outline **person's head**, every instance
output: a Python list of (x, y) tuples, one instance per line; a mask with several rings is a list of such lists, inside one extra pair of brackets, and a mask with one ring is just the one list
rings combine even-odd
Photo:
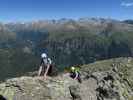
[(71, 71), (74, 71), (75, 69), (75, 67), (71, 67)]
[(47, 58), (47, 54), (46, 53), (42, 53), (41, 56), (41, 58)]

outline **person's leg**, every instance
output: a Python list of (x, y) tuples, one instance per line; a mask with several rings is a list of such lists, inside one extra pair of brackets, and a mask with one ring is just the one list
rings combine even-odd
[(53, 71), (52, 67), (54, 66), (50, 65), (50, 67), (48, 71), (48, 75), (51, 76), (52, 76), (52, 69)]
[(76, 75), (75, 74), (71, 72), (70, 75), (70, 77), (74, 79)]
[(78, 75), (78, 79), (77, 77), (79, 83), (83, 83), (82, 82), (80, 75)]

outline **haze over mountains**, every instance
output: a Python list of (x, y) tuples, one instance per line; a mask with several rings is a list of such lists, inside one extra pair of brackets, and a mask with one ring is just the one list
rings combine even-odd
[(37, 70), (38, 66), (40, 62), (40, 56), (41, 52), (47, 52), (49, 56), (53, 59), (54, 63), (60, 68), (66, 67), (77, 64), (85, 64), (96, 61), (97, 60), (106, 59), (124, 56), (124, 57), (131, 56), (133, 55), (133, 27), (132, 20), (120, 21), (110, 19), (98, 18), (82, 18), (78, 20), (69, 19), (51, 20), (47, 20), (28, 22), (22, 23), (24, 22), (0, 24), (0, 69), (1, 67), (0, 73), (1, 79), (3, 79), (9, 77), (13, 77), (17, 76), (22, 75), (27, 72)]

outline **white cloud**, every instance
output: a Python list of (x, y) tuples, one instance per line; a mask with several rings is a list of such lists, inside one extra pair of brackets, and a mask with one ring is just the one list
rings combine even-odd
[(133, 2), (127, 2), (129, 3), (125, 2), (123, 2), (122, 1), (121, 6), (128, 7), (129, 7), (133, 6)]

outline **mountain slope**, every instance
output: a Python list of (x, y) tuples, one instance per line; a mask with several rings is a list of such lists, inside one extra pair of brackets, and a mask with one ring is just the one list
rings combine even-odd
[(41, 20), (39, 21), (14, 23), (0, 24), (0, 68), (1, 66), (0, 75), (0, 80), (11, 77), (20, 76), (32, 70), (33, 71), (38, 69), (38, 66), (40, 62), (40, 54), (45, 51), (48, 55), (53, 61), (61, 70), (65, 67), (67, 67), (78, 64), (86, 64), (94, 62), (98, 60), (108, 59), (118, 57), (132, 57), (133, 55), (133, 25), (120, 21), (110, 19), (98, 18), (82, 18), (78, 20), (69, 19), (51, 20)]
[[(133, 86), (132, 88), (133, 82), (132, 84), (133, 79), (132, 75), (133, 67), (133, 59), (131, 58), (117, 58), (119, 59), (114, 59), (96, 62), (97, 63), (81, 66), (82, 70), (81, 72), (82, 84), (78, 83), (77, 81), (72, 79), (66, 74), (60, 74), (59, 76), (53, 77), (48, 77), (46, 81), (38, 77), (23, 77), (11, 79), (9, 79), (5, 82), (0, 84), (0, 93), (1, 95), (9, 100), (60, 100), (109, 100), (132, 100), (133, 98)], [(129, 71), (127, 76), (126, 70), (127, 71)], [(131, 67), (129, 70), (129, 66)], [(123, 70), (120, 69), (122, 68)]]

